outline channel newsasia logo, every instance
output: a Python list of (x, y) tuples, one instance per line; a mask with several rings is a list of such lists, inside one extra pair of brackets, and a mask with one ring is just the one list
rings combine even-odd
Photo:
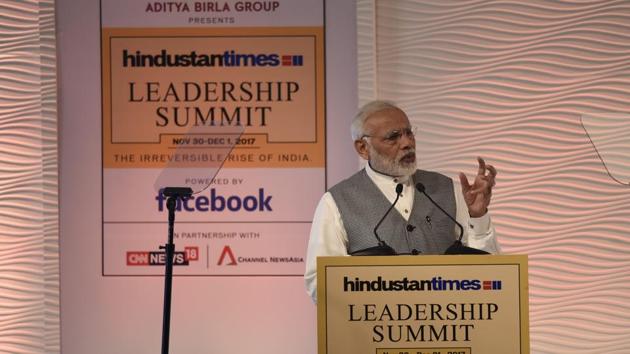
[[(166, 256), (164, 251), (128, 251), (126, 254), (126, 262), (127, 266), (164, 266), (166, 262)], [(173, 263), (174, 266), (188, 266), (191, 261), (199, 261), (199, 248), (196, 246), (184, 247), (184, 251), (178, 251), (174, 252)]]
[(243, 263), (304, 263), (303, 257), (272, 256), (236, 256), (231, 246), (225, 245), (221, 251), (217, 263), (218, 266), (236, 266)]

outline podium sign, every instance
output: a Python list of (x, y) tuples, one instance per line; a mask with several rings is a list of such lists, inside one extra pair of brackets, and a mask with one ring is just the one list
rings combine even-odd
[(318, 257), (318, 354), (467, 354), (529, 354), (527, 256), (474, 255), (470, 256), (402, 256), (354, 257)]

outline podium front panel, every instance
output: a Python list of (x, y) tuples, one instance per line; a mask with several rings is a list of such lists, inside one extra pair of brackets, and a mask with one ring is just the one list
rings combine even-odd
[(318, 257), (318, 354), (502, 354), (529, 354), (527, 256), (475, 256)]

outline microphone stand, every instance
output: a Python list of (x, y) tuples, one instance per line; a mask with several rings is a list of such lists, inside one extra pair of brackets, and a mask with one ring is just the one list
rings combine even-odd
[(425, 186), (421, 183), (416, 183), (416, 189), (428, 198), (430, 202), (434, 205), (445, 215), (459, 227), (460, 233), (459, 237), (455, 241), (452, 245), (448, 247), (444, 254), (447, 255), (454, 255), (477, 254), (491, 254), (485, 251), (473, 248), (466, 246), (464, 246), (462, 242), (464, 230), (462, 225), (445, 210), (434, 200), (430, 196), (426, 191)]
[(390, 206), (374, 228), (373, 233), (379, 245), (352, 252), (350, 255), (355, 256), (384, 256), (397, 255), (396, 251), (384, 241), (380, 238), (377, 232), (378, 229), (386, 217), (390, 212), (396, 204), (400, 197), (403, 189), (403, 185), (399, 183), (396, 186), (396, 197), (394, 201)]
[(168, 198), (166, 203), (168, 211), (168, 242), (163, 246), (158, 247), (165, 250), (165, 276), (164, 299), (162, 341), (161, 354), (169, 354), (170, 321), (172, 290), (173, 266), (173, 262), (175, 247), (173, 239), (176, 204), (178, 198), (182, 199), (192, 197), (192, 189), (185, 187), (167, 187), (163, 189), (162, 194)]

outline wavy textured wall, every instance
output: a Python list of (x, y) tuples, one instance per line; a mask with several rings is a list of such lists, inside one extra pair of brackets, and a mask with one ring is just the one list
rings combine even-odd
[(57, 139), (54, 5), (53, 1), (1, 1), (0, 6), (0, 292), (0, 353), (59, 353), (59, 280), (57, 189)]
[(419, 126), (418, 147), (421, 166), (453, 175), (460, 171), (475, 173), (475, 157), (480, 154), (497, 167), (499, 174), (491, 210), (504, 252), (530, 255), (530, 307), (531, 345), (533, 353), (630, 353), (630, 201), (630, 137), (622, 132), (630, 132), (630, 3), (626, 1), (504, 1), (500, 2), (478, 1), (362, 1), (358, 3), (360, 84), (361, 101), (375, 97), (394, 100), (406, 109), (413, 123)]

